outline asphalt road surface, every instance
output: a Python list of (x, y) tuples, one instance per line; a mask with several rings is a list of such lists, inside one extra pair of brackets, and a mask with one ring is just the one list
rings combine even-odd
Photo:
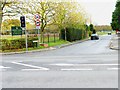
[(100, 40), (90, 40), (80, 43), (66, 47), (54, 50), (41, 52), (27, 53), (19, 54), (7, 55), (3, 55), (2, 58), (2, 65), (0, 65), (1, 70), (2, 74), (2, 87), (5, 88), (118, 88), (118, 51), (109, 49), (109, 45), (111, 37), (113, 36), (107, 35), (106, 36), (102, 36), (101, 35)]

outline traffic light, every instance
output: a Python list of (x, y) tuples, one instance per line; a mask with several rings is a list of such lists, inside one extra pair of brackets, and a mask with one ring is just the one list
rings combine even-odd
[(25, 20), (25, 16), (21, 16), (20, 19), (21, 23), (21, 27), (26, 27)]

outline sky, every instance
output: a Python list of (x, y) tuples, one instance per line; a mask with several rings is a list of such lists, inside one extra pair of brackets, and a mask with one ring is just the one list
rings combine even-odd
[(90, 19), (91, 17), (91, 23), (93, 23), (95, 25), (110, 25), (112, 17), (112, 13), (115, 9), (116, 0), (78, 0), (78, 1), (80, 4), (85, 10), (89, 17)]

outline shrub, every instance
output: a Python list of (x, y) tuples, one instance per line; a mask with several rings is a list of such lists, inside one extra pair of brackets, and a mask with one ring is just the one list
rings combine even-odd
[[(2, 51), (7, 50), (20, 49), (22, 49), (26, 47), (26, 44), (24, 43), (26, 43), (24, 38), (20, 38), (20, 39), (9, 40), (5, 39), (0, 39), (1, 44), (0, 42), (1, 46), (0, 48)], [(28, 47), (33, 47), (33, 40), (37, 40), (37, 38), (28, 38)]]
[[(67, 41), (71, 41), (70, 42), (83, 39), (84, 38), (86, 38), (86, 34), (85, 30), (78, 29), (72, 28), (66, 28), (66, 37)], [(62, 29), (61, 32), (61, 39), (65, 40), (65, 29)]]

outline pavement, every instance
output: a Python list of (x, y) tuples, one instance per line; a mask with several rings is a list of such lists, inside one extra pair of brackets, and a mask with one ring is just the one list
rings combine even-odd
[(120, 37), (118, 35), (114, 35), (112, 39), (111, 38), (110, 47), (109, 45), (110, 49), (115, 50), (120, 50), (119, 44), (120, 42), (119, 43)]
[(8, 55), (15, 54), (28, 53), (38, 52), (47, 51), (53, 50), (66, 47), (72, 45), (79, 43), (81, 43), (90, 39), (83, 39), (85, 40), (74, 41), (76, 42), (71, 42), (69, 43), (56, 46), (43, 49), (34, 50), (28, 51), (12, 52), (2, 53), (0, 53), (0, 55)]

